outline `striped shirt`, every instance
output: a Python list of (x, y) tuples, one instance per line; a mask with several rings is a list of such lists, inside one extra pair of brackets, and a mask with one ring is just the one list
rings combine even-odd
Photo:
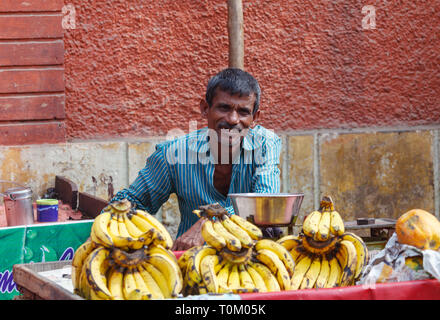
[[(218, 203), (232, 214), (234, 214), (232, 203), (230, 198), (220, 193), (214, 186), (213, 178), (216, 161), (210, 152), (209, 133), (214, 132), (206, 127), (175, 139), (157, 144), (155, 152), (147, 158), (145, 167), (139, 171), (137, 178), (130, 186), (118, 192), (111, 201), (119, 200), (126, 198), (136, 205), (140, 209), (155, 214), (172, 193), (176, 194), (181, 215), (181, 219), (177, 234), (178, 238), (199, 219), (192, 211), (202, 205)], [(280, 171), (278, 167), (281, 148), (281, 139), (273, 132), (258, 125), (254, 129), (250, 129), (241, 143), (239, 155), (234, 158), (233, 162), (229, 193), (278, 193), (280, 189)]]

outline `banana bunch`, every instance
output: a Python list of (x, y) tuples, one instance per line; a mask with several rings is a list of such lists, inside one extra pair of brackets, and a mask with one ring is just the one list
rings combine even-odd
[(282, 245), (291, 255), (295, 264), (292, 276), (290, 280), (290, 290), (313, 288), (327, 288), (352, 285), (359, 277), (363, 268), (368, 262), (368, 250), (362, 239), (354, 233), (345, 232), (344, 224), (339, 214), (334, 209), (333, 202), (329, 196), (324, 196), (320, 205), (320, 209), (309, 214), (304, 221), (302, 231), (298, 236), (290, 235), (284, 236), (276, 242)]
[(117, 247), (126, 250), (136, 250), (151, 244), (156, 245), (161, 245), (169, 250), (172, 247), (173, 241), (169, 233), (163, 225), (154, 217), (145, 211), (132, 208), (131, 203), (126, 199), (109, 204), (104, 208), (102, 213), (95, 218), (91, 231), (91, 240), (108, 248)]
[(144, 211), (132, 209), (131, 204), (128, 200), (122, 200), (108, 205), (101, 214), (96, 217), (92, 227), (89, 239), (76, 250), (72, 262), (72, 281), (75, 293), (86, 299), (99, 300), (139, 300), (175, 298), (182, 292), (183, 278), (176, 257), (170, 250), (173, 243), (170, 235), (164, 226), (156, 219)]
[(193, 212), (200, 218), (205, 220), (202, 226), (201, 233), (207, 245), (192, 248), (183, 253), (178, 262), (184, 281), (183, 296), (206, 293), (231, 293), (262, 292), (286, 290), (290, 289), (290, 279), (293, 273), (294, 262), (288, 250), (274, 241), (267, 239), (262, 239), (262, 233), (260, 229), (240, 216), (228, 214), (226, 210), (217, 204), (201, 207)]
[(99, 300), (142, 300), (176, 298), (182, 289), (183, 281), (177, 260), (172, 252), (159, 245), (154, 247), (140, 249), (130, 252), (117, 248), (110, 248), (96, 244), (89, 239), (78, 248), (72, 260), (72, 280), (75, 293), (86, 299)]
[(321, 201), (319, 210), (316, 210), (310, 213), (306, 218), (303, 223), (302, 230), (305, 235), (311, 238), (316, 241), (325, 241), (334, 236), (341, 236), (345, 231), (344, 223), (339, 213), (334, 209), (334, 205), (332, 200), (330, 196), (324, 196)]
[(210, 293), (237, 293), (260, 292), (270, 292), (290, 289), (290, 277), (293, 273), (293, 266), (294, 262), (289, 253), (284, 247), (271, 240), (263, 239), (256, 243), (256, 251), (252, 251), (246, 259), (242, 262), (233, 261), (223, 257), (214, 247), (207, 245), (194, 247), (184, 252), (180, 257), (178, 262), (183, 278), (183, 290), (182, 292), (184, 296)]
[(201, 231), (202, 236), (208, 245), (212, 247), (225, 259), (233, 263), (245, 263), (251, 258), (252, 249), (257, 241), (262, 238), (262, 231), (256, 226), (245, 219), (237, 215), (230, 215), (223, 207), (216, 203), (199, 207), (199, 210), (192, 211), (200, 218), (204, 220)]

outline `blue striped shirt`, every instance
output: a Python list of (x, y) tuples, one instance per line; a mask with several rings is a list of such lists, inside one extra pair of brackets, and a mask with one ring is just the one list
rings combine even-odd
[[(214, 186), (213, 175), (216, 161), (212, 155), (208, 138), (210, 130), (206, 127), (175, 139), (157, 144), (155, 152), (147, 158), (145, 167), (139, 171), (137, 178), (129, 187), (119, 191), (111, 201), (127, 198), (139, 208), (154, 215), (173, 192), (176, 194), (181, 215), (181, 219), (177, 234), (178, 238), (199, 219), (192, 211), (202, 205), (218, 203), (231, 213), (235, 213), (230, 198), (220, 193)], [(280, 189), (280, 171), (278, 167), (281, 148), (281, 140), (275, 133), (257, 125), (254, 129), (250, 129), (243, 139), (239, 154), (233, 161), (229, 193), (278, 193)]]

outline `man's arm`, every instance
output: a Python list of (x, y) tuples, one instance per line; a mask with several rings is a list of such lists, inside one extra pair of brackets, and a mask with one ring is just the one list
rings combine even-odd
[(139, 171), (138, 175), (132, 184), (127, 188), (121, 190), (112, 198), (110, 202), (126, 198), (139, 209), (144, 210), (151, 214), (155, 214), (158, 211), (162, 204), (168, 200), (170, 194), (174, 192), (167, 161), (165, 155), (165, 149), (160, 145), (158, 145), (155, 152), (147, 159), (145, 167)]

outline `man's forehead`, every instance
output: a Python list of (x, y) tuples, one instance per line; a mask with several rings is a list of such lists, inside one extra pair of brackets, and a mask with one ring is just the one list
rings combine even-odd
[(213, 98), (213, 102), (215, 101), (219, 102), (219, 100), (235, 98), (245, 99), (254, 106), (253, 105), (255, 101), (256, 97), (255, 93), (254, 92), (248, 93), (250, 94), (244, 93), (236, 93), (232, 94), (229, 92), (220, 88), (216, 88), (214, 97)]

